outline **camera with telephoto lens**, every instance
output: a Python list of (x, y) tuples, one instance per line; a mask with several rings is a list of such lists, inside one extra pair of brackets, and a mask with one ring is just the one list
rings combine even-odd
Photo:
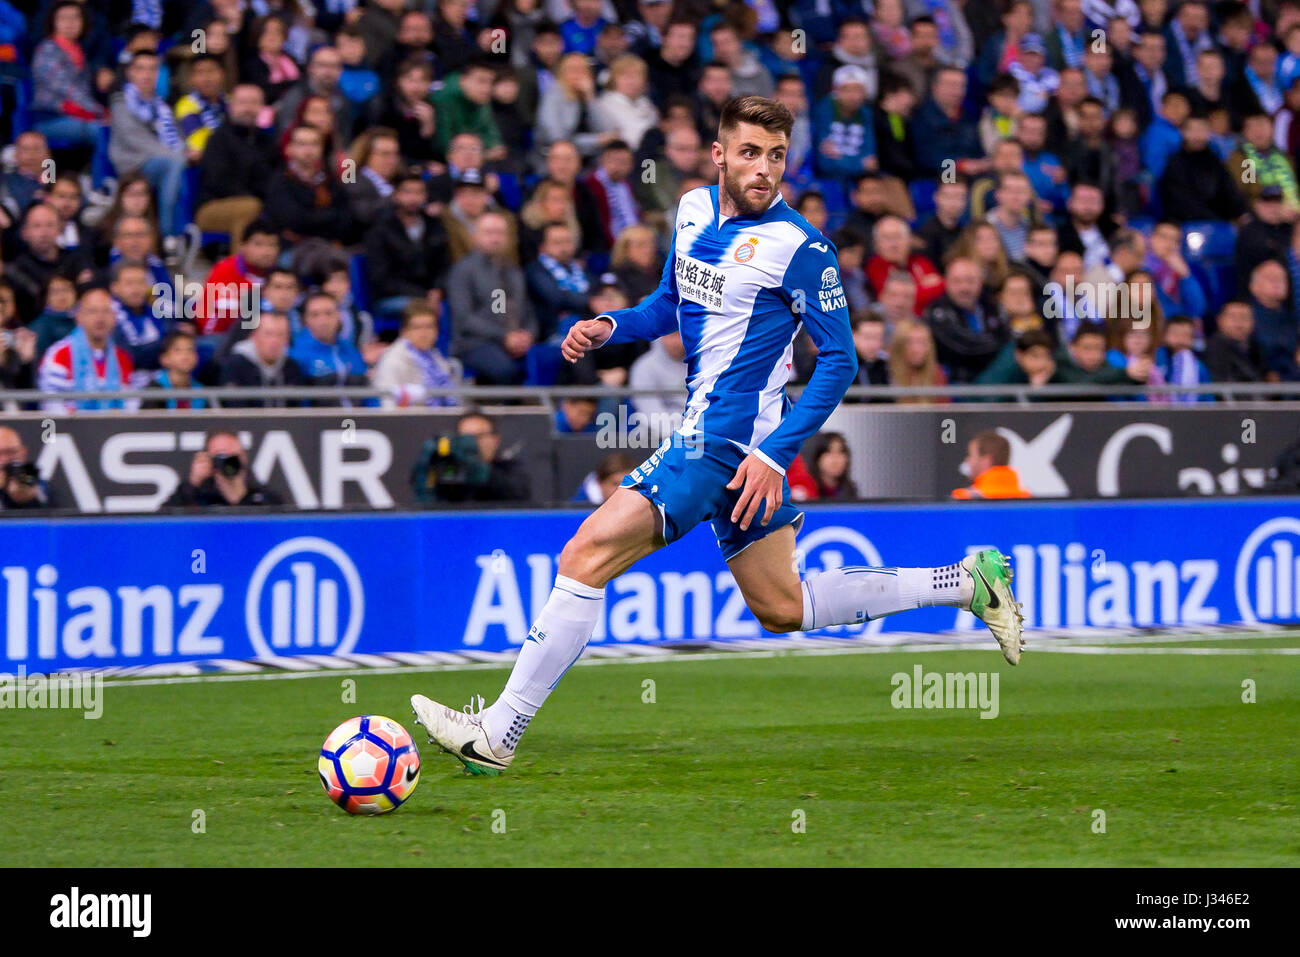
[(24, 486), (34, 486), (38, 484), (39, 476), (37, 467), (34, 463), (24, 462), (11, 462), (5, 465), (5, 475), (7, 480), (13, 480)]
[(239, 475), (243, 469), (242, 459), (238, 455), (226, 454), (214, 454), (212, 458), (214, 472), (228, 478), (233, 478)]
[(471, 435), (444, 435), (425, 441), (412, 476), (412, 484), (418, 499), (425, 501), (461, 502), (473, 499), (476, 491), (486, 485), (490, 477), (490, 467), (480, 458), (477, 438)]

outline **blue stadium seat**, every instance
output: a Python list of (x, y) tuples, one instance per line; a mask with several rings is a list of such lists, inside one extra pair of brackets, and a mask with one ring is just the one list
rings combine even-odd
[(1185, 255), (1190, 259), (1205, 260), (1215, 260), (1232, 259), (1235, 250), (1236, 238), (1236, 229), (1232, 224), (1224, 221), (1185, 222), (1183, 227)]
[(918, 223), (924, 220), (933, 213), (935, 208), (934, 195), (937, 184), (932, 178), (912, 181), (909, 185), (909, 189), (916, 212), (916, 218)]
[(449, 356), (452, 336), (450, 308), (445, 299), (441, 303), (439, 317), (439, 329), (436, 347), (442, 355)]
[(499, 189), (502, 200), (505, 206), (513, 212), (519, 212), (523, 202), (523, 190), (518, 177), (511, 173), (502, 172), (497, 174), (500, 185)]
[[(365, 254), (357, 253), (351, 256), (349, 262), (349, 272), (353, 305), (357, 310), (373, 312), (370, 296)], [(377, 324), (379, 317), (375, 316)]]
[(99, 132), (99, 138), (94, 157), (92, 169), (92, 184), (95, 189), (99, 189), (107, 179), (115, 177), (116, 173), (109, 157), (109, 146), (111, 138), (110, 127), (102, 126)]
[(556, 384), (562, 360), (560, 346), (545, 342), (533, 346), (526, 355), (527, 377), (524, 384), (532, 386), (551, 386)]

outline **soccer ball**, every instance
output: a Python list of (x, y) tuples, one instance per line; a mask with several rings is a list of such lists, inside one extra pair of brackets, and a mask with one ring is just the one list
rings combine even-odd
[(346, 720), (330, 733), (321, 747), (318, 768), (321, 782), (330, 799), (351, 814), (382, 814), (394, 810), (407, 800), (418, 784), (420, 767), (419, 753), (410, 735), (401, 725), (386, 716), (364, 715)]

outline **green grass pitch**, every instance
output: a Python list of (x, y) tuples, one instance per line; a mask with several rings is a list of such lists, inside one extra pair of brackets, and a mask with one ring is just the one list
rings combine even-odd
[[(1299, 865), (1296, 741), (1300, 739), (1300, 660), (1266, 641), (1188, 642), (1184, 648), (1235, 647), (1246, 654), (1026, 654), (1020, 668), (1007, 666), (995, 649), (824, 655), (743, 654), (574, 667), (527, 734), (513, 769), (504, 778), (469, 778), (453, 759), (424, 744), (406, 701), (416, 690), (459, 707), (475, 692), (493, 697), (506, 677), (503, 669), (355, 675), (355, 703), (343, 703), (344, 678), (330, 672), (304, 678), (107, 687), (100, 720), (65, 711), (0, 711), (0, 866), (514, 865), (1065, 865)], [(417, 734), (423, 757), (422, 779), (407, 805), (382, 818), (352, 818), (326, 800), (314, 770), (320, 742), (339, 721), (358, 713), (386, 713)], [(999, 673), (1000, 714), (983, 721), (974, 710), (895, 710), (890, 676), (919, 664), (927, 671)], [(1244, 680), (1255, 682), (1257, 702), (1242, 703)], [(1105, 832), (1096, 833), (1097, 809), (1105, 811)]]

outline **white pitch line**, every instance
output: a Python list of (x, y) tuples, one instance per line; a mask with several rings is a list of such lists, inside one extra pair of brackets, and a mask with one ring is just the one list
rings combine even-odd
[[(377, 675), (417, 674), (504, 669), (514, 664), (510, 659), (499, 662), (466, 662), (457, 664), (405, 666), (255, 674), (221, 674), (103, 681), (103, 687), (133, 687), (235, 682), (354, 677)], [(582, 657), (574, 667), (636, 664), (651, 665), (673, 662), (733, 660), (890, 653), (896, 652), (915, 653), (955, 651), (990, 653), (995, 649), (964, 647), (945, 644), (904, 645), (887, 646), (865, 645), (860, 647), (792, 648), (785, 650), (709, 652), (675, 654), (661, 657), (595, 658)], [(1298, 655), (1300, 648), (1245, 649), (1241, 648), (1135, 648), (1075, 645), (1066, 647), (1052, 647), (1060, 642), (1055, 640), (1032, 645), (1026, 648), (1027, 655), (1042, 652), (1085, 654), (1176, 654), (1205, 655), (1236, 654), (1240, 655), (1263, 654)]]

